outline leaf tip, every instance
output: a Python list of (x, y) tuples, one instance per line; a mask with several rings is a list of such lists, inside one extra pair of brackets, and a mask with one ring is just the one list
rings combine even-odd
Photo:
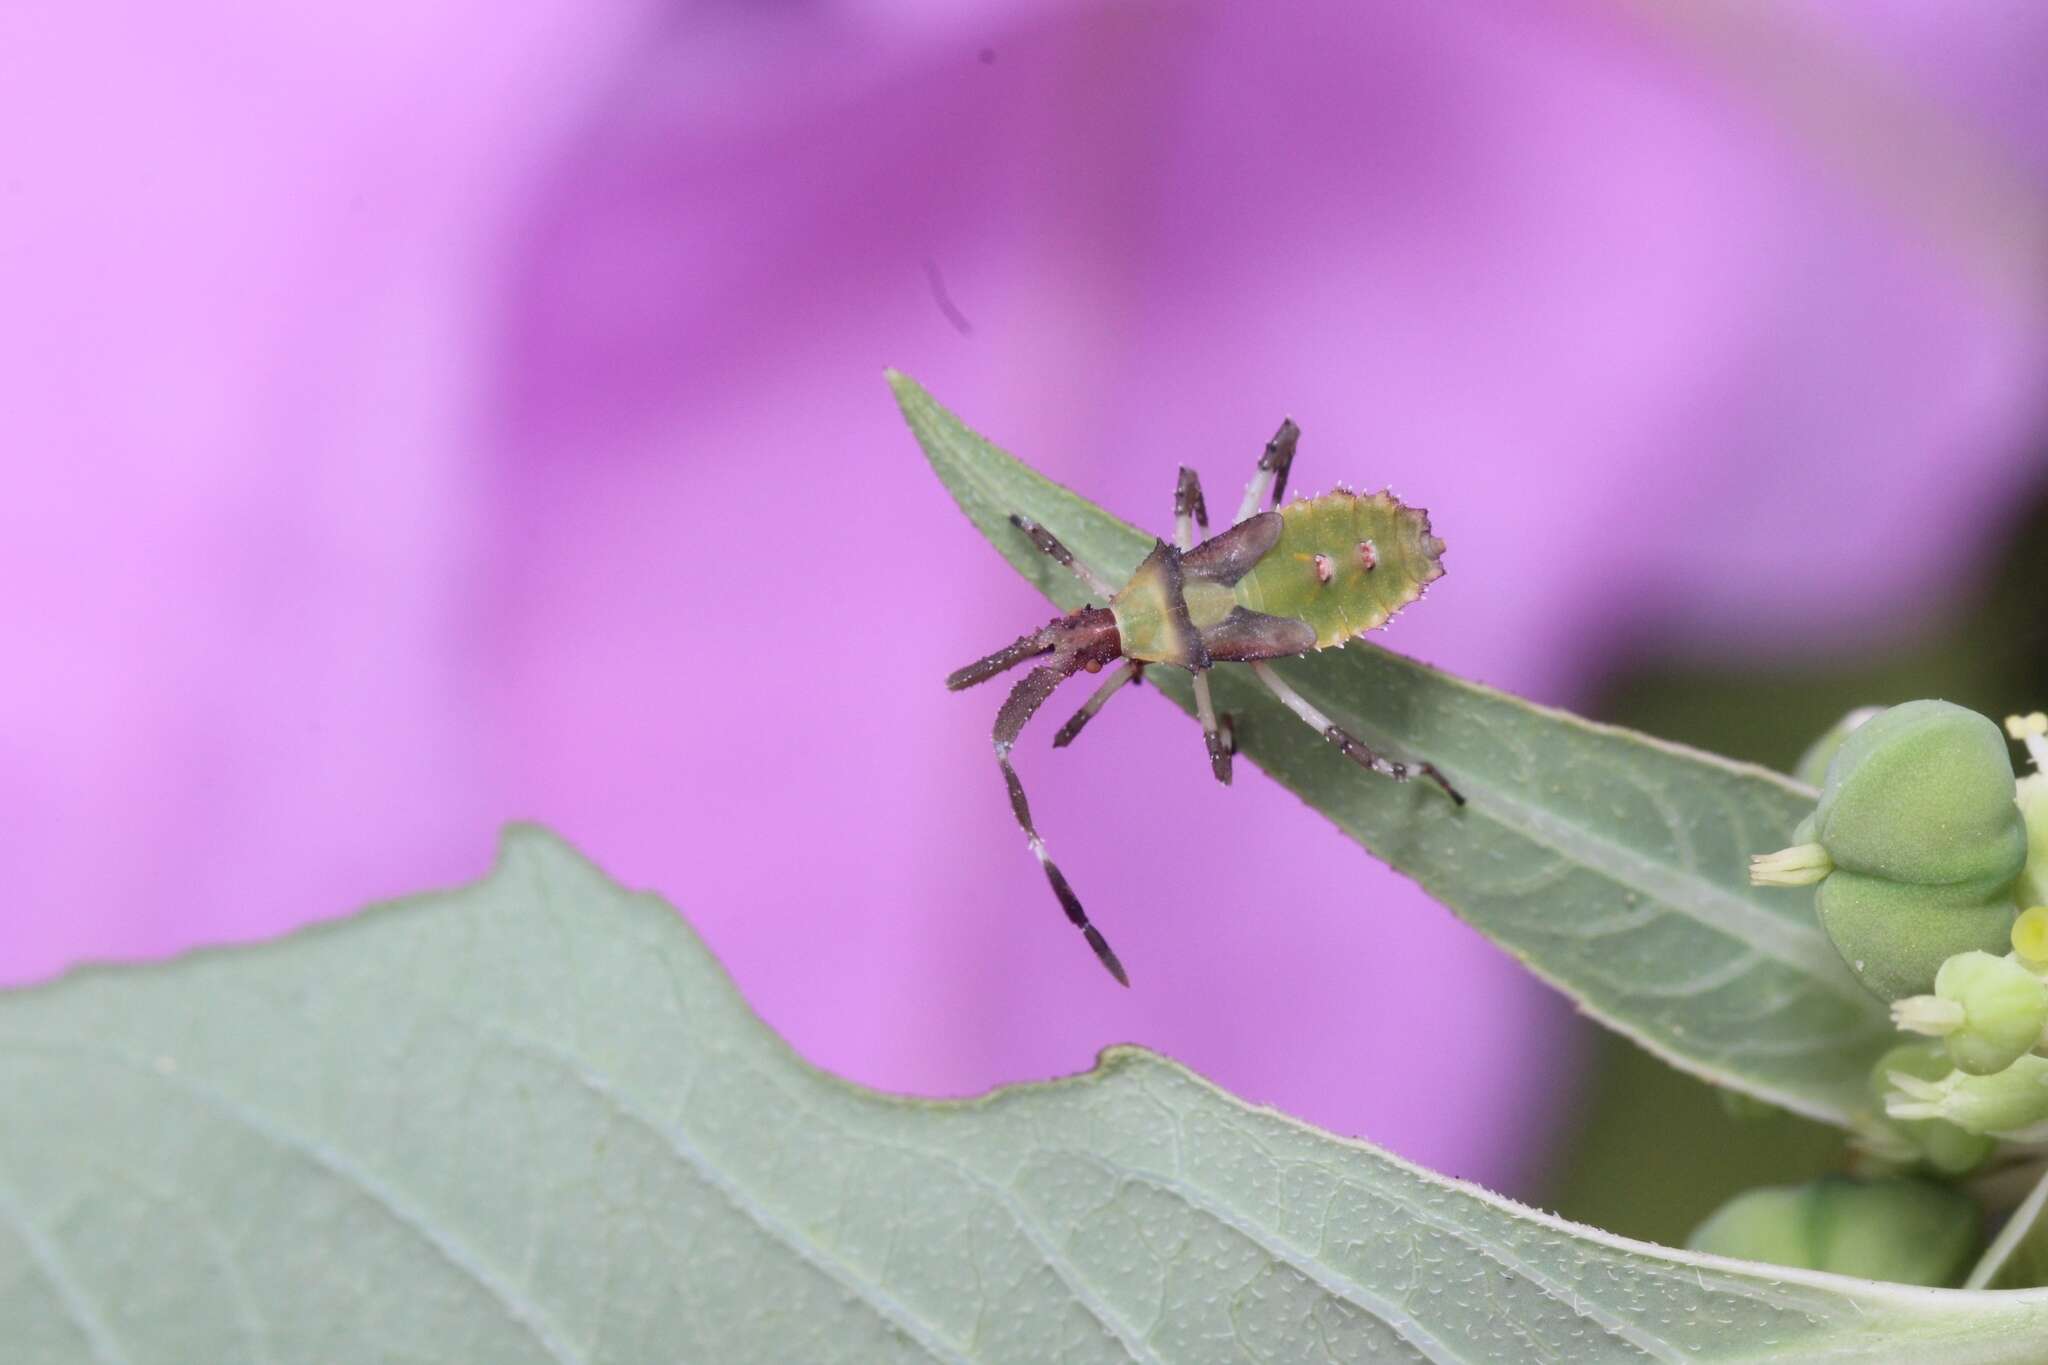
[(1098, 1052), (1094, 1067), (1089, 1074), (1099, 1078), (1106, 1078), (1118, 1073), (1142, 1067), (1155, 1061), (1157, 1056), (1149, 1050), (1136, 1044), (1123, 1043), (1108, 1046)]
[(537, 822), (517, 821), (505, 824), (500, 833), (496, 857), (487, 880), (491, 882), (521, 878), (543, 865), (556, 865), (584, 870), (601, 877), (605, 876), (590, 859), (561, 834)]
[(496, 880), (516, 871), (537, 856), (544, 856), (549, 849), (561, 846), (559, 839), (543, 826), (528, 822), (510, 822), (501, 828), (495, 857), (489, 875), (491, 880)]
[(913, 400), (928, 399), (928, 394), (915, 379), (892, 366), (884, 367), (884, 377), (900, 405), (906, 405)]

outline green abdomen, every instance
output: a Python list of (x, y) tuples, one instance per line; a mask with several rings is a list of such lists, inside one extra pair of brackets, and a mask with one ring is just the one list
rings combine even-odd
[(1407, 507), (1388, 493), (1359, 494), (1338, 491), (1281, 506), (1283, 529), (1280, 539), (1234, 587), (1233, 602), (1254, 611), (1306, 621), (1317, 633), (1317, 648), (1333, 647), (1382, 625), (1401, 608), (1421, 596), (1426, 585), (1442, 575), (1442, 543), (1431, 532), (1426, 509)]

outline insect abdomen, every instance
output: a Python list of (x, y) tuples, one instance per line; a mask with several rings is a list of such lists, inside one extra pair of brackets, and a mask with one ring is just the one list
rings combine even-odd
[(1443, 543), (1432, 534), (1426, 509), (1408, 507), (1388, 492), (1357, 494), (1341, 490), (1286, 504), (1278, 509), (1284, 525), (1279, 540), (1235, 586), (1235, 601), (1253, 611), (1302, 620), (1315, 629), (1318, 649), (1336, 646), (1381, 626), (1442, 574)]

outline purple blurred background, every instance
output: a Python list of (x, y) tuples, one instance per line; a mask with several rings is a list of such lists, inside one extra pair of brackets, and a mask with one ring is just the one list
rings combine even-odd
[(1257, 774), (1215, 788), (1194, 728), (1152, 696), (1120, 700), (1070, 752), (1028, 736), (1019, 761), (1051, 844), (1132, 968), (1136, 990), (1115, 990), (1061, 919), (1012, 824), (986, 743), (997, 694), (947, 695), (942, 676), (1047, 614), (947, 502), (893, 409), (881, 369), (901, 366), (997, 441), (1129, 518), (1165, 528), (1175, 465), (1194, 463), (1225, 507), (1283, 412), (1304, 425), (1298, 486), (1389, 485), (1433, 510), (1451, 574), (1388, 638), (1415, 656), (1546, 701), (1571, 704), (1619, 644), (1648, 632), (1704, 652), (1783, 651), (1920, 622), (1974, 569), (1984, 533), (2038, 472), (2048, 12), (2024, 3), (1863, 5), (1851, 30), (1818, 5), (1754, 9), (1592, 2), (1502, 13), (1396, 4), (800, 3), (68, 4), (31, 0), (0, 11), (0, 398), (9, 479), (1, 502), (0, 981), (262, 935), (484, 871), (505, 820), (545, 821), (622, 879), (681, 906), (768, 1020), (817, 1063), (876, 1086), (945, 1094), (1078, 1069), (1116, 1040), (1161, 1048), (1238, 1093), (1496, 1187), (1525, 1187), (1574, 1073), (1568, 1007)]

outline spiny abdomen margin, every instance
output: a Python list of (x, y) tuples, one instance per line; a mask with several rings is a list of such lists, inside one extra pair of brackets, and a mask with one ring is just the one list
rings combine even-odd
[(1426, 509), (1408, 507), (1386, 491), (1366, 495), (1340, 490), (1286, 504), (1278, 509), (1284, 523), (1280, 539), (1235, 586), (1235, 601), (1251, 610), (1304, 620), (1316, 631), (1318, 649), (1336, 646), (1381, 626), (1443, 574), (1443, 543), (1432, 534)]

